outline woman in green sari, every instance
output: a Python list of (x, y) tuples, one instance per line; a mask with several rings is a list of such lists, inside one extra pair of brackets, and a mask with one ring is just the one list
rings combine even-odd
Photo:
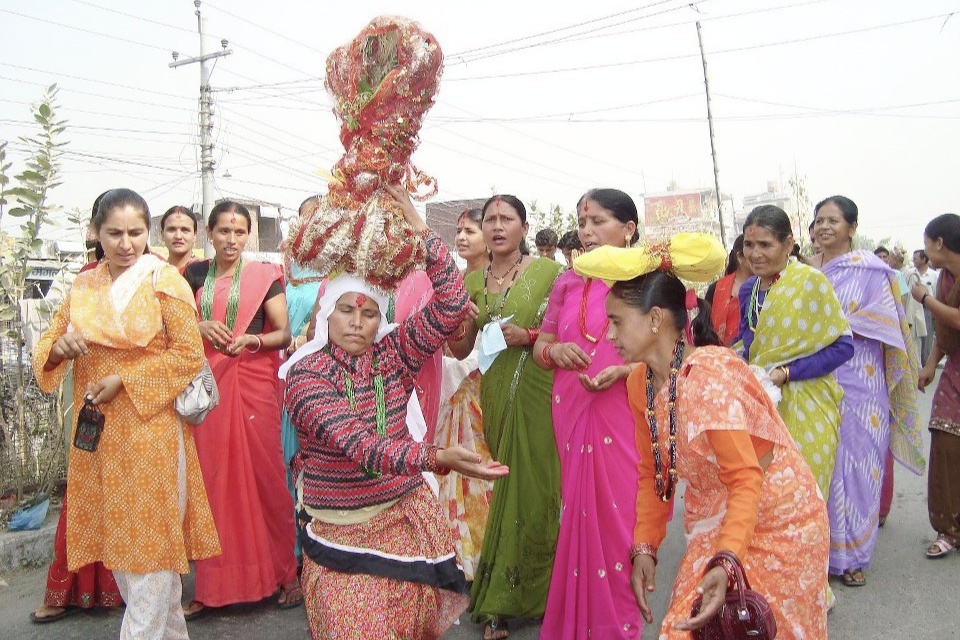
[(484, 639), (507, 638), (506, 618), (542, 618), (552, 569), (559, 524), (559, 463), (551, 417), (552, 373), (534, 365), (532, 351), (551, 289), (562, 267), (553, 260), (530, 258), (519, 250), (528, 230), (524, 205), (514, 196), (505, 195), (492, 197), (484, 205), (481, 226), (486, 244), (491, 250), (491, 264), (484, 270), (471, 273), (465, 281), (472, 303), (470, 318), (448, 344), (456, 357), (465, 357), (473, 347), (477, 333), (481, 332), (480, 367), (483, 378), (481, 401), (485, 434), (492, 458), (510, 466), (513, 473), (495, 484), (481, 553), (471, 594), (473, 621), (484, 624)]
[(773, 385), (778, 386), (782, 397), (778, 406), (779, 412), (813, 472), (824, 499), (828, 498), (839, 438), (840, 408), (843, 392), (832, 372), (853, 356), (854, 350), (850, 327), (832, 285), (823, 273), (804, 264), (789, 259), (794, 243), (789, 217), (782, 209), (769, 204), (754, 208), (744, 223), (744, 255), (755, 275), (743, 284), (739, 293), (741, 312), (740, 336), (745, 359), (765, 371)]

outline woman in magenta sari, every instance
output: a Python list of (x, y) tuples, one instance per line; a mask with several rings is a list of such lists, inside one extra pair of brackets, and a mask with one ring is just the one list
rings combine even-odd
[(277, 376), (279, 352), (291, 343), (280, 265), (245, 261), (241, 258), (251, 226), (250, 214), (243, 205), (227, 201), (215, 205), (208, 222), (208, 233), (217, 255), (213, 260), (194, 263), (184, 273), (196, 295), (205, 352), (219, 387), (220, 403), (196, 430), (197, 447), (204, 481), (223, 551), (219, 557), (197, 562), (195, 596), (184, 612), (189, 621), (211, 608), (236, 603), (258, 601), (280, 591), (279, 607), (297, 606), (303, 601), (296, 573), (293, 500), (287, 489), (281, 441), (281, 384)]
[[(630, 368), (606, 337), (607, 323), (604, 301), (609, 289), (602, 281), (579, 276), (571, 269), (560, 276), (552, 290), (535, 350), (535, 362), (543, 368), (556, 369), (553, 385), (553, 422), (560, 459), (562, 513), (556, 555), (540, 638), (566, 640), (585, 638), (635, 639), (641, 636), (643, 622), (630, 588), (630, 550), (635, 520), (639, 457), (625, 384)], [(583, 196), (577, 206), (580, 241), (587, 252), (601, 245), (628, 246), (637, 239), (638, 208), (626, 193), (613, 189), (594, 189)]]

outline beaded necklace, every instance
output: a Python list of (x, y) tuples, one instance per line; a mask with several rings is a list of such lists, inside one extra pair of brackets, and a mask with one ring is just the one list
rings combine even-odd
[[(228, 296), (225, 323), (232, 332), (238, 311), (240, 288), (240, 277), (243, 264), (241, 258), (236, 264)], [(212, 320), (212, 313), (216, 276), (216, 260), (212, 259), (204, 282), (200, 308), (202, 320), (207, 321)]]
[[(580, 333), (587, 340), (595, 346), (602, 337), (606, 335), (609, 324), (609, 319), (608, 317), (598, 337), (594, 337), (587, 332), (586, 321), (587, 306), (589, 290), (594, 279), (588, 278), (584, 287), (581, 299), (578, 321)], [(596, 354), (596, 345), (590, 355), (592, 356)]]
[[(373, 378), (373, 382), (375, 393), (376, 421), (376, 431), (378, 435), (382, 436), (386, 435), (386, 422), (385, 393), (382, 375), (379, 370), (377, 357), (373, 355), (372, 368), (377, 372)], [(356, 400), (353, 382), (346, 370), (344, 370), (344, 374), (345, 394), (352, 410), (356, 411)], [(383, 474), (365, 467), (361, 467), (365, 474), (374, 478), (379, 477)]]
[[(500, 293), (499, 305), (496, 309), (496, 313), (491, 312), (489, 305), (488, 295), (488, 277), (490, 276), (492, 264), (487, 267), (484, 280), (484, 289), (483, 293), (485, 310), (491, 321), (499, 322), (502, 317), (501, 314), (507, 298), (512, 287), (516, 281), (520, 271), (518, 267), (521, 263), (523, 257), (522, 254), (520, 258), (511, 270), (513, 275), (506, 290)], [(507, 274), (504, 274), (504, 278), (498, 280), (498, 286), (502, 286), (502, 283)]]
[[(761, 278), (758, 276), (752, 288), (749, 304), (747, 308), (748, 318), (748, 325), (751, 330), (755, 331), (757, 322), (760, 314), (763, 308), (763, 302), (761, 302), (759, 294), (760, 290)], [(776, 274), (772, 279), (768, 292), (771, 287), (778, 281), (782, 272)]]
[(677, 480), (676, 461), (677, 454), (676, 441), (676, 388), (677, 378), (684, 351), (684, 344), (681, 336), (677, 341), (674, 351), (674, 356), (669, 375), (669, 398), (668, 403), (669, 425), (669, 464), (667, 485), (664, 487), (658, 431), (654, 408), (655, 395), (653, 384), (653, 374), (652, 369), (648, 368), (646, 376), (647, 415), (652, 441), (652, 451), (655, 467), (655, 481), (657, 494), (663, 502), (668, 502), (673, 496)]

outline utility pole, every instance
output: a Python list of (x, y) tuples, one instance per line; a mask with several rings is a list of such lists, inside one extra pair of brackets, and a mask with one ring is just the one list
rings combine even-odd
[(712, 119), (711, 102), (707, 69), (707, 63), (704, 50), (701, 29), (701, 23), (697, 21), (696, 26), (703, 70), (710, 143), (713, 167), (715, 187), (721, 241), (724, 246), (728, 247), (722, 209), (722, 203), (719, 178), (713, 121)]
[[(179, 60), (180, 55), (177, 51), (172, 52), (173, 61), (168, 66), (172, 68), (199, 62), (201, 72), (200, 97), (201, 176), (202, 182), (202, 222), (208, 219), (214, 205), (214, 168), (212, 132), (213, 128), (213, 100), (210, 79), (212, 68), (208, 65), (208, 61), (232, 54), (232, 50), (227, 49), (228, 42), (225, 38), (220, 41), (222, 51), (207, 53), (206, 18), (202, 17), (200, 9), (201, 0), (194, 0), (195, 10), (200, 38), (200, 55)], [(214, 253), (209, 240), (204, 245), (205, 257), (213, 257)]]

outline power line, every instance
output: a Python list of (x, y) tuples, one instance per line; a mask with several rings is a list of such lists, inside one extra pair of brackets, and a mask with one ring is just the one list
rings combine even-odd
[(56, 76), (111, 86), (128, 90), (138, 91), (157, 95), (176, 98), (180, 100), (189, 100), (192, 98), (175, 94), (116, 83), (59, 72), (55, 72), (46, 70), (9, 63), (0, 62), (0, 66), (12, 68), (20, 70), (51, 75)]
[(207, 5), (216, 10), (235, 19), (260, 29), (285, 40), (314, 52), (321, 54), (325, 59), (328, 53), (311, 46), (293, 39), (284, 34), (267, 28), (262, 24), (254, 22), (230, 12), (206, 1)]
[(604, 25), (578, 33), (564, 36), (555, 39), (532, 43), (512, 48), (489, 52), (485, 54), (468, 57), (462, 57), (450, 65), (466, 64), (483, 60), (498, 56), (539, 47), (604, 36), (608, 35), (605, 30), (632, 22), (651, 18), (689, 8), (695, 8), (695, 4), (686, 6), (667, 8), (610, 25)]
[(193, 34), (194, 30), (176, 25), (162, 22), (128, 13), (111, 8), (105, 7), (83, 0), (70, 0), (78, 4), (84, 5), (104, 11), (161, 26)]
[[(192, 109), (185, 107), (179, 107), (129, 98), (126, 98), (114, 95), (108, 95), (84, 91), (63, 86), (58, 86), (61, 91), (71, 93), (105, 99), (112, 101), (120, 101), (160, 108), (194, 113)], [(0, 80), (6, 80), (22, 85), (38, 86), (46, 89), (50, 84), (28, 81), (4, 76), (0, 76)]]
[(167, 52), (169, 48), (149, 44), (141, 41), (124, 38), (110, 34), (83, 28), (58, 22), (45, 18), (24, 14), (6, 9), (0, 9), (0, 13), (4, 13), (27, 19), (38, 21), (42, 23), (82, 32), (100, 37), (106, 38), (156, 50)]
[(618, 12), (578, 23), (508, 40), (454, 53), (451, 57), (461, 57), (471, 53), (488, 50), (506, 45), (565, 31), (588, 25), (644, 10), (660, 5), (668, 3), (673, 0), (660, 0), (643, 6)]
[[(433, 119), (446, 122), (492, 122), (497, 123), (501, 122), (522, 123), (528, 120), (543, 121), (555, 118), (571, 118), (577, 115), (623, 110), (677, 101), (699, 96), (699, 93), (689, 93), (637, 103), (577, 111), (558, 112), (550, 114), (543, 114), (532, 116), (492, 117), (479, 116), (475, 119), (444, 118), (443, 116), (437, 116)], [(560, 124), (566, 120), (551, 120)]]
[[(699, 57), (699, 53), (688, 53), (640, 60), (626, 61), (562, 68), (515, 72), (492, 75), (463, 77), (459, 78), (446, 78), (448, 82), (510, 78), (562, 73), (587, 71), (685, 59)], [(739, 52), (806, 42), (902, 26), (941, 18), (952, 14), (948, 13), (942, 13), (936, 15), (850, 30), (780, 41), (731, 48), (714, 51), (711, 55)]]

